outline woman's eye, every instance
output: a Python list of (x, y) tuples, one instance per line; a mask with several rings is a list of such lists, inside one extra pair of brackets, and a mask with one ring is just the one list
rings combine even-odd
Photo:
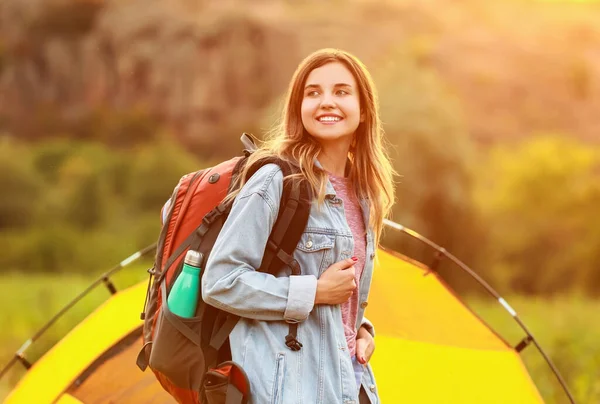
[(337, 95), (345, 95), (350, 94), (347, 91), (343, 90), (338, 90), (337, 93)]
[(317, 96), (319, 93), (316, 91), (311, 91), (307, 93), (307, 96), (312, 97)]

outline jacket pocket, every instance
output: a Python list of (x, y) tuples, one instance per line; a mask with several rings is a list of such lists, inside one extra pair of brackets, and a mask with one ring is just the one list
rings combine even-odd
[(352, 364), (352, 360), (348, 354), (347, 345), (344, 339), (344, 342), (339, 344), (340, 353), (339, 356), (339, 364), (341, 383), (341, 392), (343, 397), (357, 397), (358, 389), (356, 383), (356, 378), (354, 373), (354, 369)]
[(335, 236), (326, 234), (311, 232), (303, 232), (297, 245), (297, 250), (301, 251), (302, 258), (300, 259), (302, 268), (318, 268), (318, 274), (332, 263), (332, 252), (335, 242)]
[(309, 232), (303, 232), (297, 246), (298, 249), (305, 252), (315, 252), (319, 251), (333, 248), (334, 244), (334, 236), (319, 233)]
[(277, 357), (275, 368), (275, 376), (273, 386), (273, 397), (271, 403), (274, 404), (282, 404), (285, 370), (285, 354), (279, 353)]

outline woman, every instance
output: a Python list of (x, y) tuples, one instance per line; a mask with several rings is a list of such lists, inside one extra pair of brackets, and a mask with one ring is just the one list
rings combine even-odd
[[(238, 193), (230, 195), (235, 201), (206, 265), (202, 288), (203, 299), (209, 304), (242, 317), (230, 336), (232, 359), (246, 370), (251, 385), (252, 403), (358, 403), (379, 403), (373, 373), (367, 364), (374, 349), (372, 328), (363, 317), (370, 286), (375, 254), (385, 217), (393, 202), (393, 170), (384, 149), (375, 89), (365, 66), (355, 57), (344, 51), (325, 48), (308, 56), (298, 67), (291, 81), (281, 124), (266, 143), (250, 157), (249, 165), (259, 159), (274, 155), (300, 166), (303, 178), (312, 186), (314, 196), (307, 225), (294, 254), (302, 270), (302, 276), (289, 276), (283, 270), (279, 277), (257, 271), (272, 227), (277, 217), (284, 179), (279, 166), (267, 164), (246, 180), (242, 174), (243, 185)], [(298, 338), (304, 346), (298, 351), (289, 350), (283, 342), (290, 324), (299, 321)]]

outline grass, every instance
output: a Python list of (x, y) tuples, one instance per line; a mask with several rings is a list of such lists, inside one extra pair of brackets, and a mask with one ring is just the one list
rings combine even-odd
[[(549, 355), (565, 378), (577, 403), (600, 403), (600, 324), (597, 320), (600, 309), (600, 301), (574, 297), (551, 299), (528, 298), (515, 296), (507, 299), (534, 336)], [(98, 275), (83, 276), (73, 275), (31, 275), (15, 273), (0, 275), (0, 307), (4, 308), (0, 322), (0, 367), (9, 361), (16, 350), (66, 304), (86, 288)], [(25, 354), (28, 359), (34, 361), (109, 296), (108, 291), (101, 285), (66, 313), (64, 317), (52, 326)], [(534, 381), (547, 403), (563, 403), (568, 401), (546, 363), (534, 346), (530, 345), (521, 353)], [(490, 299), (468, 299), (472, 308), (512, 345), (516, 344), (526, 335), (498, 303)], [(114, 283), (120, 289), (145, 279), (147, 264), (135, 264), (113, 277)], [(23, 374), (22, 366), (18, 365), (0, 382), (0, 402), (4, 399), (10, 390)]]
[[(506, 299), (516, 311), (519, 317), (550, 358), (564, 378), (578, 404), (600, 403), (600, 323), (597, 319), (600, 312), (600, 301), (573, 296), (552, 299), (544, 298), (527, 298), (519, 296), (515, 296)], [(520, 353), (534, 382), (547, 403), (568, 403), (567, 397), (539, 352), (532, 343)], [(469, 304), (491, 327), (502, 335), (513, 347), (526, 335), (512, 317), (497, 303), (490, 299), (471, 299)]]

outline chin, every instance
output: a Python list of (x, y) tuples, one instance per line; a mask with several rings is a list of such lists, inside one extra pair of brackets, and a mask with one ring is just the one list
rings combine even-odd
[(316, 133), (310, 133), (310, 135), (318, 141), (331, 141), (342, 140), (342, 139), (351, 137), (352, 136), (346, 133), (328, 133), (318, 132)]

